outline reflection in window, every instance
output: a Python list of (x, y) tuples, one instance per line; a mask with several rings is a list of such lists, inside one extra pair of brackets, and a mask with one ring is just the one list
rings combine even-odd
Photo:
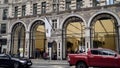
[(7, 39), (0, 39), (1, 43), (1, 45), (6, 45), (7, 43)]
[(26, 9), (26, 5), (23, 5), (22, 8), (22, 16), (25, 16)]
[(95, 16), (95, 20), (97, 17), (98, 19), (93, 22), (95, 23), (91, 25), (93, 25), (91, 31), (91, 35), (93, 36), (91, 36), (93, 43), (92, 44), (93, 48), (99, 48), (97, 47), (108, 48), (113, 50), (117, 49), (116, 48), (117, 43), (116, 45), (117, 38), (117, 35), (116, 30), (118, 29), (115, 28), (116, 24), (115, 26), (116, 21), (115, 23), (116, 20), (112, 18), (113, 17), (107, 14), (105, 15), (104, 13), (105, 16), (104, 17), (100, 17), (104, 14), (101, 15), (100, 15), (96, 17)]
[(8, 9), (3, 9), (3, 20), (6, 20), (7, 19)]
[(56, 12), (56, 4), (53, 4), (53, 12)]
[(91, 53), (95, 55), (98, 55), (99, 54), (98, 50), (91, 50)]
[(1, 34), (7, 33), (6, 32), (6, 24), (1, 24)]
[(33, 15), (36, 15), (37, 13), (37, 3), (33, 4)]
[(51, 21), (53, 22), (52, 25), (53, 29), (56, 29), (57, 27), (57, 20), (56, 19)]
[(74, 53), (78, 51), (79, 50), (80, 50), (84, 51), (85, 49), (85, 44), (84, 31), (83, 32), (84, 26), (83, 21), (81, 19), (77, 17), (72, 17), (70, 18), (65, 22), (69, 24), (66, 25), (66, 41), (67, 47), (66, 48), (67, 52)]
[(106, 0), (106, 4), (109, 5), (114, 4), (114, 0)]
[(99, 0), (93, 0), (93, 7), (100, 5), (99, 4)]
[(108, 49), (104, 50), (101, 50), (102, 54), (104, 55), (111, 56), (115, 56), (115, 52), (111, 50), (106, 50)]
[(59, 10), (59, 0), (53, 0), (53, 12), (58, 12)]
[(14, 17), (17, 17), (18, 15), (18, 6), (15, 7)]
[(115, 56), (115, 52), (111, 50), (105, 49), (100, 49), (96, 50), (91, 50), (91, 53), (95, 55), (99, 55), (110, 56)]
[(83, 5), (83, 0), (77, 0), (77, 9), (80, 9)]
[(0, 59), (8, 59), (10, 57), (8, 57), (4, 55), (5, 56), (0, 56)]
[(8, 4), (8, 0), (4, 0), (5, 5), (7, 2)]
[(66, 10), (70, 10), (71, 9), (70, 4), (71, 6), (71, 0), (66, 0)]
[(42, 2), (42, 9), (41, 13), (43, 14), (46, 13), (46, 2)]

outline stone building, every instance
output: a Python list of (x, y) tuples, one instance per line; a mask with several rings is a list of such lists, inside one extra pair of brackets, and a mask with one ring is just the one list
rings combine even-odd
[[(119, 2), (120, 0), (0, 0), (1, 4), (0, 5), (1, 16), (0, 14), (1, 21), (0, 24), (1, 29), (0, 38), (2, 44), (0, 46), (1, 52), (3, 52), (5, 48), (6, 53), (17, 54), (18, 50), (20, 51), (22, 57), (36, 58), (36, 53), (39, 52), (40, 57), (38, 58), (45, 58), (43, 57), (42, 57), (44, 52), (48, 53), (50, 58), (65, 59), (68, 53), (75, 53), (76, 50), (79, 50), (84, 49), (86, 52), (88, 48), (94, 48), (99, 47), (108, 48), (119, 52), (120, 48), (119, 44), (120, 40), (119, 41), (120, 27), (120, 6)], [(3, 44), (3, 42), (5, 43), (7, 44)]]

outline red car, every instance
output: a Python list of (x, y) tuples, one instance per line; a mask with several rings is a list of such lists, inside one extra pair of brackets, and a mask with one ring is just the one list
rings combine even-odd
[(77, 68), (81, 68), (96, 67), (102, 67), (109, 68), (107, 67), (114, 68), (120, 68), (120, 55), (117, 53), (109, 49), (97, 48), (95, 49), (89, 49), (86, 53), (74, 54), (68, 54), (68, 61), (70, 65), (75, 65), (76, 67)]

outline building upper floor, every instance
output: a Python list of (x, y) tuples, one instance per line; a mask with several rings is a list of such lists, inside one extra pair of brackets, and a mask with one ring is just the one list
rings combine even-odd
[[(0, 13), (1, 11), (0, 16), (0, 34), (6, 34), (7, 30), (7, 24), (8, 18), (15, 18), (20, 17), (33, 16), (42, 15), (52, 13), (59, 13), (63, 11), (79, 10), (82, 10), (82, 8), (96, 7), (99, 6), (112, 5), (120, 2), (120, 0), (0, 0)], [(54, 23), (56, 21), (55, 19)]]
[(94, 7), (98, 6), (102, 6), (115, 4), (120, 2), (120, 0), (0, 0), (0, 9), (1, 7), (0, 11), (2, 11), (1, 14), (2, 14), (1, 16), (2, 20), (6, 20), (8, 17), (11, 18), (21, 17), (33, 15), (44, 14), (53, 12), (51, 13), (58, 13), (62, 11), (66, 11), (73, 10), (79, 9), (78, 10), (82, 8)]

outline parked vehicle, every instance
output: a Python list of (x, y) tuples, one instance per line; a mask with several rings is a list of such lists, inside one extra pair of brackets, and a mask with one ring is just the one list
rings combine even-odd
[(12, 57), (11, 55), (5, 54), (0, 54), (0, 67), (4, 67), (13, 68), (25, 68), (31, 66), (32, 64), (31, 60), (26, 58), (22, 58)]
[(88, 51), (83, 53), (77, 54), (68, 54), (68, 61), (70, 65), (75, 65), (76, 67), (77, 68), (81, 68), (96, 67), (101, 67), (110, 68), (108, 67), (113, 68), (120, 68), (120, 55), (117, 53), (109, 49), (99, 48), (95, 48), (97, 49), (88, 49)]

